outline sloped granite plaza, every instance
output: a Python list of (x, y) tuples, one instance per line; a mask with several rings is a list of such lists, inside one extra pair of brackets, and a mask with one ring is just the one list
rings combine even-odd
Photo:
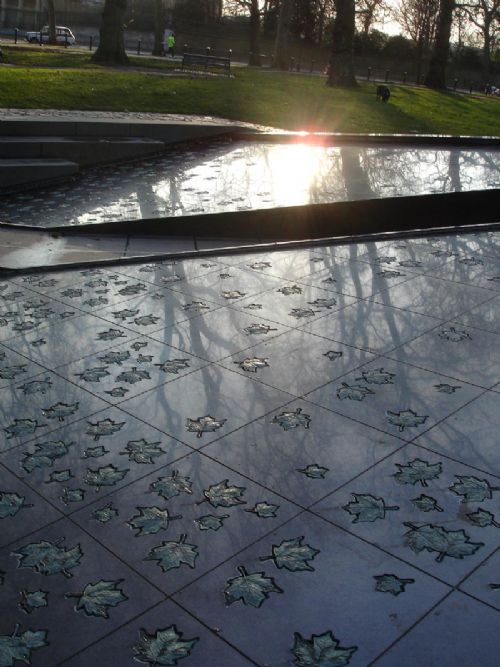
[(103, 667), (135, 664), (210, 667), (270, 666), (497, 667), (500, 599), (500, 476), (499, 457), (500, 401), (500, 231), (322, 246), (16, 275), (0, 280), (0, 665)]

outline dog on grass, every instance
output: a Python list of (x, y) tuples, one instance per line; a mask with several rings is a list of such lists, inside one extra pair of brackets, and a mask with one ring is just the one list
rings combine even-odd
[(376, 97), (377, 101), (380, 100), (385, 103), (387, 103), (390, 97), (390, 90), (388, 86), (382, 85), (378, 85), (376, 89)]

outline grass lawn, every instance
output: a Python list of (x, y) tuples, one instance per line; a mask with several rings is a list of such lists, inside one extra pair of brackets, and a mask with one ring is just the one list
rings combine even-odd
[(211, 115), (293, 130), (314, 130), (347, 132), (434, 133), (484, 135), (500, 135), (500, 100), (452, 93), (440, 93), (422, 88), (393, 85), (389, 104), (376, 103), (373, 83), (361, 82), (357, 90), (326, 88), (324, 77), (242, 68), (234, 69), (234, 78), (220, 77), (187, 77), (159, 76), (173, 67), (171, 62), (145, 58), (132, 58), (132, 65), (151, 69), (151, 73), (95, 67), (90, 61), (90, 55), (83, 52), (53, 51), (46, 47), (42, 49), (4, 47), (4, 61), (17, 67), (0, 66), (1, 106), (5, 108), (48, 108), (94, 110), (119, 110)]

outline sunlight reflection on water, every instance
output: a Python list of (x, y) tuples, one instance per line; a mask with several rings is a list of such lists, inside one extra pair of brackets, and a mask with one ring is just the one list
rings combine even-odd
[(344, 146), (340, 147), (311, 146), (305, 143), (281, 144), (250, 142), (220, 143), (206, 147), (201, 151), (175, 149), (162, 156), (137, 163), (88, 170), (72, 183), (35, 192), (5, 197), (0, 204), (0, 219), (12, 222), (49, 225), (96, 223), (105, 221), (139, 219), (300, 205), (306, 204), (494, 188), (500, 187), (500, 151), (491, 149), (450, 149), (395, 147)]

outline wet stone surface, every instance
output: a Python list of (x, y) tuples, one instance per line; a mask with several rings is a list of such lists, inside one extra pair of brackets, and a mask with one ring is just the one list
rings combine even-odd
[[(500, 270), (500, 232), (490, 232), (194, 259), (17, 276), (0, 284), (0, 665), (69, 666), (150, 665), (311, 667), (431, 665), (496, 667), (498, 663), (500, 504), (498, 331), (494, 316)], [(384, 271), (400, 271), (405, 276), (379, 276)]]
[(80, 176), (71, 184), (5, 197), (0, 204), (0, 219), (9, 222), (49, 226), (99, 223), (126, 220), (135, 220), (332, 202), (470, 190), (500, 187), (500, 151), (484, 149), (475, 150), (363, 146), (323, 147), (300, 144), (281, 144), (237, 141), (229, 143), (218, 141), (203, 147), (203, 151), (171, 148), (165, 156), (148, 159), (132, 164), (96, 169)]

